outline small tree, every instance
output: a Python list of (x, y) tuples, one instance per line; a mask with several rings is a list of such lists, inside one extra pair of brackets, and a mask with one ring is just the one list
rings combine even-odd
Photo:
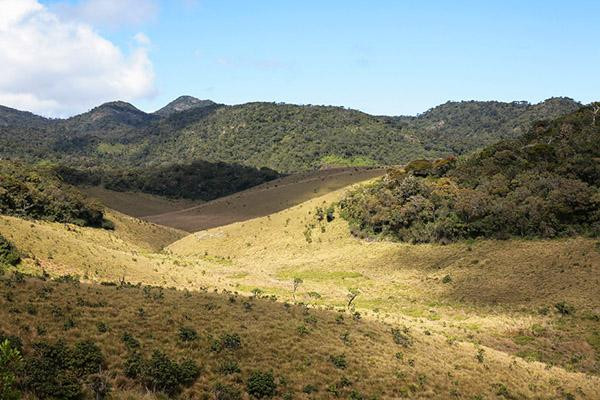
[(596, 118), (597, 116), (600, 112), (600, 104), (597, 103), (593, 105), (593, 113), (592, 122), (592, 126), (595, 126), (596, 122)]
[(22, 361), (20, 353), (17, 349), (13, 348), (9, 340), (4, 340), (0, 345), (0, 398), (6, 400), (16, 400), (20, 398), (20, 394), (16, 389), (16, 372), (20, 369)]
[(352, 303), (360, 293), (360, 291), (359, 290), (354, 288), (350, 288), (348, 293), (347, 296), (348, 300), (347, 307), (349, 310), (352, 304)]
[(293, 296), (294, 302), (296, 299), (295, 294), (297, 290), (297, 289), (303, 282), (302, 278), (294, 277), (293, 282)]

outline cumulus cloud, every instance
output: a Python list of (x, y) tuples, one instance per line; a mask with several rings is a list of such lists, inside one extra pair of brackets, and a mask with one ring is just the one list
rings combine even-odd
[(53, 9), (64, 18), (88, 23), (92, 25), (113, 28), (125, 25), (129, 26), (141, 24), (156, 17), (158, 10), (158, 3), (154, 0), (82, 0), (75, 4), (64, 2), (58, 3), (53, 6)]
[(64, 116), (87, 110), (101, 102), (119, 99), (129, 101), (151, 96), (155, 93), (153, 67), (148, 55), (149, 38), (140, 33), (134, 38), (137, 45), (126, 55), (113, 43), (99, 35), (90, 25), (72, 20), (65, 21), (35, 0), (0, 0), (0, 104), (30, 111), (49, 116)]

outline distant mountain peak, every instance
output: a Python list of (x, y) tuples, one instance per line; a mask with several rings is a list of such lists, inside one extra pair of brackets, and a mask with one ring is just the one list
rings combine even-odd
[(185, 95), (179, 97), (166, 105), (162, 108), (154, 112), (154, 114), (159, 115), (165, 117), (175, 113), (192, 109), (205, 107), (217, 104), (210, 100), (203, 100), (190, 96)]

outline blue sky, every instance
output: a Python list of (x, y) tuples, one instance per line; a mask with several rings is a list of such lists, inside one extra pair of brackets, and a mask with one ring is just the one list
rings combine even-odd
[[(141, 44), (132, 38), (141, 33), (150, 40), (144, 44), (153, 73), (152, 89), (132, 97), (133, 103), (147, 111), (155, 110), (179, 95), (187, 94), (229, 104), (257, 101), (342, 105), (375, 114), (415, 114), (448, 100), (525, 100), (536, 102), (552, 96), (568, 96), (584, 102), (600, 100), (600, 1), (412, 1), (312, 0), (292, 1), (174, 0), (168, 1), (132, 0), (121, 2), (120, 16), (103, 20), (73, 12), (70, 17), (84, 19), (98, 35), (109, 40), (126, 55)], [(50, 11), (63, 18), (86, 0), (74, 1), (43, 1)]]

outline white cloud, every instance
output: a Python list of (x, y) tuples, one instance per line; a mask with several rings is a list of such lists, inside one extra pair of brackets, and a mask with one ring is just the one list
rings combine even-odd
[(102, 102), (118, 99), (129, 101), (151, 96), (155, 93), (153, 67), (148, 55), (147, 45), (150, 40), (141, 33), (134, 38), (138, 45), (126, 55), (111, 42), (102, 37), (89, 25), (72, 21), (66, 22), (35, 0), (0, 0), (0, 104), (51, 116), (65, 116), (86, 110)]
[(138, 25), (155, 18), (158, 11), (158, 5), (156, 0), (81, 0), (75, 4), (63, 2), (53, 5), (53, 9), (64, 18), (88, 23), (97, 26), (108, 27), (113, 28), (125, 25)]

